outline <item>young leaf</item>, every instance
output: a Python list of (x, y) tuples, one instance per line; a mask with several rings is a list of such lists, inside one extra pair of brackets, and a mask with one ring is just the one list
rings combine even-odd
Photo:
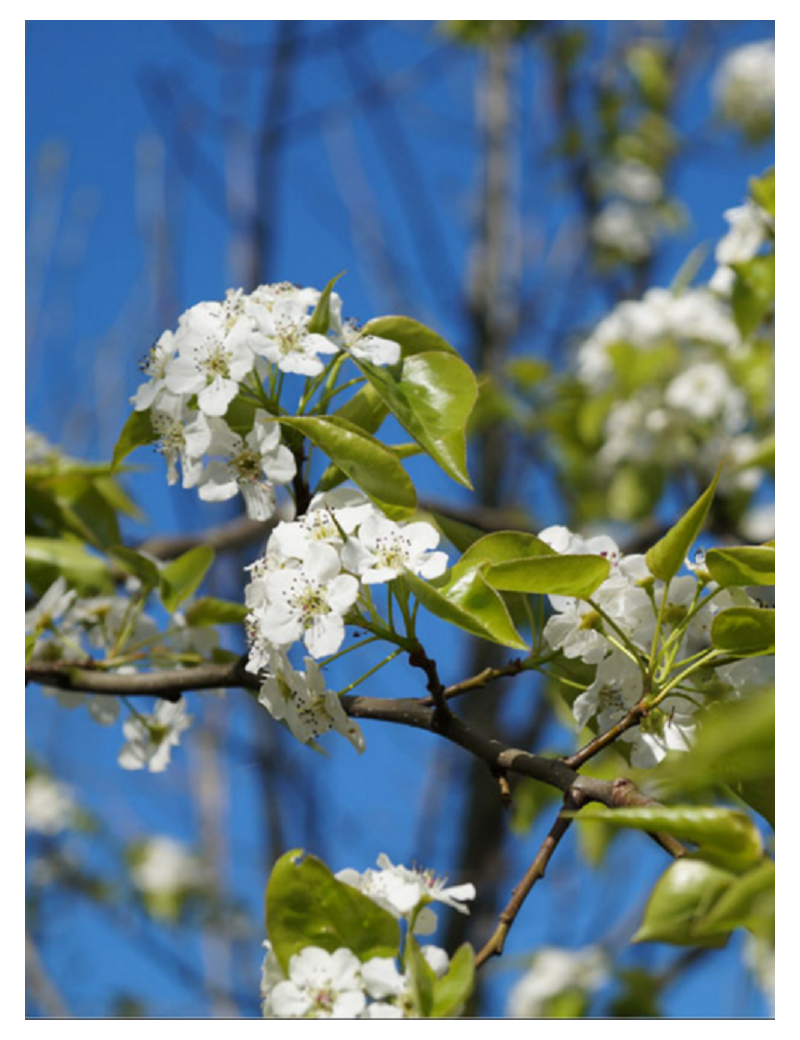
[(423, 1018), (432, 1017), (434, 1002), (434, 989), (436, 981), (435, 973), (426, 960), (414, 936), (410, 933), (406, 939), (404, 951), (404, 967), (410, 983), (410, 991), (416, 1017)]
[(344, 272), (341, 273), (329, 281), (322, 292), (307, 326), (308, 332), (317, 334), (326, 335), (330, 328), (330, 299), (331, 293), (335, 284), (342, 276)]
[(775, 650), (775, 610), (752, 607), (732, 607), (722, 611), (714, 617), (711, 627), (711, 642), (714, 647), (736, 657), (744, 657), (773, 654)]
[(151, 589), (157, 588), (160, 583), (160, 570), (153, 560), (130, 548), (123, 546), (114, 546), (109, 549), (109, 555), (120, 562), (126, 571), (139, 579), (146, 588)]
[(193, 603), (185, 612), (186, 622), (190, 625), (197, 626), (223, 624), (243, 624), (249, 610), (245, 604), (211, 597), (202, 597)]
[(735, 879), (720, 896), (697, 930), (701, 933), (718, 933), (722, 930), (733, 930), (738, 927), (744, 927), (761, 934), (773, 932), (775, 908), (775, 864), (771, 859), (765, 858), (751, 870)]
[(763, 856), (763, 848), (759, 832), (745, 813), (721, 807), (675, 806), (653, 806), (612, 809), (591, 803), (578, 814), (580, 822), (598, 820), (613, 826), (628, 827), (649, 832), (664, 832), (682, 840), (690, 841), (699, 847), (698, 855), (708, 861), (735, 871), (746, 870)]
[(501, 595), (487, 584), (479, 569), (460, 571), (452, 568), (445, 575), (432, 581), (425, 581), (410, 573), (404, 574), (403, 579), (419, 602), (432, 614), (472, 634), (507, 647), (523, 650), (529, 649), (515, 628)]
[(646, 562), (650, 571), (655, 577), (667, 582), (677, 574), (704, 525), (707, 514), (711, 504), (719, 477), (719, 470), (709, 487), (666, 534), (652, 547), (646, 552)]
[(406, 519), (414, 513), (416, 508), (416, 494), (413, 483), (395, 455), (379, 441), (340, 418), (333, 417), (311, 417), (281, 418), (281, 423), (301, 433), (326, 454), (334, 465), (351, 479), (393, 520)]
[(445, 975), (435, 980), (433, 990), (433, 1003), (430, 1017), (437, 1018), (456, 1017), (461, 1014), (474, 988), (475, 970), (475, 958), (474, 951), (470, 945), (465, 943), (461, 945), (451, 959), (448, 970)]
[(93, 553), (88, 552), (84, 546), (78, 542), (66, 539), (25, 537), (25, 565), (26, 579), (36, 591), (43, 592), (62, 574), (68, 585), (85, 593), (109, 590), (112, 585), (111, 576), (106, 561)]
[(574, 554), (570, 555), (545, 555), (524, 559), (510, 560), (489, 567), (485, 574), (487, 582), (499, 591), (570, 596), (586, 599), (608, 578), (610, 563), (606, 558), (593, 554)]
[(715, 548), (708, 551), (705, 557), (705, 565), (716, 582), (721, 586), (775, 585), (775, 547), (753, 546), (737, 546), (729, 548)]
[(472, 488), (466, 466), (466, 424), (477, 398), (477, 384), (470, 367), (456, 355), (440, 351), (429, 351), (404, 358), (399, 376), (396, 369), (375, 366), (355, 358), (355, 362), (389, 410), (407, 431), (450, 477), (466, 487)]
[(116, 471), (123, 460), (129, 454), (138, 446), (149, 444), (159, 439), (159, 435), (152, 425), (150, 410), (144, 411), (132, 411), (125, 423), (113, 450), (111, 472)]
[(430, 351), (439, 351), (452, 354), (457, 354), (454, 348), (442, 337), (429, 328), (410, 318), (399, 316), (386, 316), (370, 320), (363, 328), (364, 333), (397, 342), (401, 346), (403, 357), (409, 357), (413, 355)]
[(672, 863), (654, 886), (645, 909), (643, 922), (633, 938), (633, 942), (656, 941), (679, 945), (718, 947), (725, 945), (730, 931), (724, 928), (715, 933), (703, 927), (706, 916), (714, 904), (735, 881), (736, 875), (702, 860), (683, 858)]
[(393, 957), (398, 954), (400, 942), (399, 924), (393, 916), (355, 888), (338, 880), (322, 861), (299, 850), (293, 850), (280, 857), (274, 866), (266, 890), (266, 933), (283, 970), (287, 971), (290, 958), (306, 946), (317, 946), (330, 952), (342, 947), (349, 949), (363, 962), (375, 957)]
[(162, 568), (160, 576), (161, 596), (165, 609), (171, 613), (199, 587), (214, 558), (214, 550), (208, 546), (196, 546)]

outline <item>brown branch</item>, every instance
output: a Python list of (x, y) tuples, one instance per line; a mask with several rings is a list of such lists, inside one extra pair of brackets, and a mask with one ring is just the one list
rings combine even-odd
[[(571, 819), (560, 812), (523, 877), (514, 889), (508, 903), (499, 916), (497, 926), (489, 939), (477, 954), (475, 960), (475, 967), (479, 968), (493, 956), (502, 956), (506, 938), (521, 908), (535, 883), (543, 878), (547, 867), (557, 847), (570, 825)], [(564, 799), (563, 809), (574, 810), (578, 805), (578, 801), (567, 792)]]

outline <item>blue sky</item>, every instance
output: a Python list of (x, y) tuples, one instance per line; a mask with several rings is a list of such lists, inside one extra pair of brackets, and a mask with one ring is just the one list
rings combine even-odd
[[(255, 121), (263, 103), (263, 75), (222, 76), (206, 54), (206, 24), (153, 21), (44, 21), (27, 23), (26, 120), (28, 302), (39, 301), (27, 355), (26, 421), (74, 455), (108, 460), (139, 377), (137, 363), (167, 324), (197, 300), (219, 298), (236, 280), (223, 206), (221, 149), (237, 112)], [(350, 23), (351, 44), (342, 41), (336, 23), (302, 22), (303, 57), (279, 126), (286, 142), (276, 191), (274, 260), (265, 278), (321, 286), (339, 270), (346, 313), (364, 320), (392, 310), (393, 298), (363, 251), (372, 220), (381, 219), (410, 313), (459, 343), (465, 332), (458, 308), (472, 190), (474, 54), (448, 48), (447, 61), (434, 23)], [(415, 856), (416, 799), (431, 781), (431, 737), (371, 723), (364, 727), (368, 751), (362, 761), (345, 742), (331, 743), (327, 760), (309, 753), (302, 766), (318, 792), (332, 792), (318, 807), (327, 821), (325, 854), (333, 868), (371, 866), (380, 851), (408, 865)], [(115, 763), (121, 735), (95, 727), (81, 712), (65, 712), (29, 689), (27, 740), (74, 783), (88, 803), (113, 819), (120, 837), (129, 838), (150, 828), (192, 838), (195, 828), (182, 812), (186, 755), (164, 776), (121, 773)], [(186, 990), (136, 952), (135, 944), (89, 909), (75, 905), (64, 918), (48, 967), (78, 1015), (104, 1014), (126, 975), (151, 996), (153, 1014), (193, 1014)], [(667, 251), (658, 281), (667, 283), (693, 245), (713, 241), (725, 229), (721, 211), (742, 201), (748, 177), (771, 163), (770, 149), (746, 151), (732, 140), (700, 151), (687, 162), (674, 189), (690, 210), (691, 226)], [(574, 944), (591, 941), (613, 918), (593, 887), (559, 887), (554, 864), (551, 890), (534, 893), (527, 918), (511, 933), (506, 962), (557, 935), (566, 907), (575, 910)], [(739, 974), (728, 975), (736, 950), (714, 955), (667, 1005), (671, 1014), (703, 1016), (762, 1013), (763, 1005)], [(167, 487), (159, 461), (145, 451), (133, 459), (146, 469), (130, 476), (129, 487), (148, 512), (149, 528), (130, 526), (129, 537), (219, 522), (227, 514)], [(253, 915), (258, 916), (263, 891), (256, 846), (248, 832), (257, 801), (256, 774), (245, 753), (236, 758), (229, 789), (235, 877)], [(164, 170), (175, 280), (171, 295), (154, 294), (142, 230), (158, 201), (158, 169)], [(661, 868), (660, 853), (637, 841), (616, 845), (605, 880), (626, 875), (625, 912), (633, 912), (645, 886)], [(274, 47), (277, 23), (215, 23), (214, 33), (242, 44), (241, 65)], [(155, 97), (175, 90), (185, 119), (197, 130), (198, 154), (186, 160)], [(680, 120), (687, 131), (708, 120), (710, 69), (689, 88)], [(375, 73), (403, 86), (398, 106), (357, 108), (353, 99), (371, 97)], [(453, 848), (452, 827), (438, 826), (424, 838), (436, 868), (448, 872)], [(538, 73), (527, 66), (522, 71), (522, 124), (537, 116)], [(726, 46), (772, 35), (770, 22), (742, 22), (727, 29)], [(461, 492), (440, 480), (431, 466), (414, 464), (426, 492), (455, 499)], [(550, 235), (561, 211), (544, 183), (537, 228)], [(499, 1014), (512, 972), (498, 972), (493, 1012)], [(246, 743), (249, 735), (244, 717), (233, 711), (230, 738)], [(455, 649), (451, 633), (434, 623), (430, 644)], [(513, 848), (521, 866), (536, 846), (535, 834)], [(399, 661), (388, 675), (405, 684), (411, 673)], [(527, 198), (541, 189), (534, 176), (522, 186)], [(259, 951), (255, 946), (248, 985), (257, 979)], [(199, 186), (185, 177), (188, 160), (200, 174)], [(424, 264), (413, 267), (414, 251), (424, 239)], [(409, 195), (417, 201), (415, 220), (405, 219)], [(382, 762), (381, 788), (374, 787), (373, 764)], [(446, 797), (443, 811), (452, 818), (453, 800)], [(395, 149), (387, 164), (378, 147)]]

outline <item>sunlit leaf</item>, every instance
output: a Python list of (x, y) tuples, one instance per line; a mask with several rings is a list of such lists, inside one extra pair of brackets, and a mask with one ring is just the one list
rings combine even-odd
[(711, 642), (714, 647), (736, 657), (743, 657), (773, 654), (775, 650), (775, 610), (755, 607), (732, 607), (722, 611), (714, 617), (711, 627)]
[(664, 581), (670, 581), (679, 571), (704, 525), (715, 491), (719, 476), (719, 471), (709, 487), (666, 534), (652, 547), (646, 553), (647, 566), (654, 576)]

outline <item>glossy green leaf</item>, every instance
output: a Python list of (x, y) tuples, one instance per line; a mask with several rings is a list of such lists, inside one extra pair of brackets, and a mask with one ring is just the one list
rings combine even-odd
[(211, 597), (202, 597), (194, 602), (185, 612), (185, 618), (188, 625), (198, 626), (222, 624), (239, 624), (243, 623), (248, 613), (248, 609), (245, 604)]
[(483, 536), (484, 532), (480, 529), (456, 519), (446, 514), (435, 511), (430, 511), (429, 516), (446, 540), (457, 550), (462, 553)]
[(655, 577), (668, 582), (678, 573), (704, 525), (715, 491), (719, 476), (719, 471), (709, 487), (666, 534), (652, 547), (646, 552), (646, 562), (650, 571)]
[(388, 413), (387, 407), (373, 386), (369, 383), (364, 383), (333, 415), (371, 434), (377, 432)]
[(411, 318), (400, 316), (385, 316), (370, 320), (362, 329), (364, 333), (397, 342), (401, 346), (403, 358), (431, 351), (438, 351), (453, 354), (458, 353), (444, 338), (429, 328)]
[(458, 948), (452, 958), (447, 972), (441, 977), (435, 980), (433, 988), (433, 1003), (430, 1017), (437, 1018), (457, 1017), (462, 1013), (474, 989), (475, 977), (475, 954), (471, 946), (465, 943)]
[(135, 577), (148, 589), (159, 588), (161, 577), (158, 565), (150, 558), (128, 547), (122, 546), (114, 546), (109, 549), (109, 554), (120, 563), (127, 572)]
[(338, 417), (301, 417), (280, 419), (281, 423), (301, 433), (326, 454), (334, 465), (349, 477), (386, 515), (395, 520), (406, 519), (416, 511), (416, 494), (413, 483), (400, 462), (390, 449), (368, 434)]
[(590, 597), (609, 575), (610, 563), (606, 558), (592, 554), (534, 556), (528, 559), (511, 560), (491, 566), (485, 571), (487, 581), (499, 591), (570, 596), (586, 599)]
[(474, 635), (505, 646), (522, 650), (529, 649), (515, 628), (501, 595), (487, 584), (479, 569), (460, 571), (453, 568), (440, 578), (427, 582), (410, 573), (406, 573), (402, 579), (425, 609), (434, 615)]
[(714, 617), (711, 627), (711, 642), (714, 647), (736, 657), (743, 657), (773, 654), (775, 650), (775, 610), (755, 607), (732, 607), (722, 611)]
[(65, 539), (25, 537), (25, 563), (26, 579), (37, 592), (43, 592), (62, 574), (68, 585), (83, 592), (92, 592), (108, 590), (112, 584), (111, 576), (105, 560), (89, 551), (79, 542)]
[(456, 355), (439, 351), (429, 351), (404, 358), (398, 375), (397, 367), (378, 367), (357, 359), (353, 359), (389, 410), (406, 430), (450, 477), (466, 487), (472, 488), (466, 466), (466, 424), (477, 397), (477, 383), (470, 367)]
[(754, 201), (774, 219), (775, 215), (775, 167), (769, 169), (759, 177), (751, 179), (749, 183), (750, 194)]
[(462, 569), (469, 569), (486, 564), (491, 566), (509, 561), (517, 561), (524, 558), (549, 556), (558, 558), (556, 553), (549, 545), (530, 533), (519, 531), (499, 531), (487, 534), (476, 541), (465, 551), (456, 566)]
[(745, 870), (759, 860), (764, 852), (759, 832), (746, 813), (722, 807), (685, 805), (681, 806), (653, 806), (612, 809), (596, 804), (589, 804), (577, 816), (582, 823), (597, 820), (610, 825), (652, 832), (664, 832), (684, 841), (688, 841), (698, 846), (698, 854), (704, 859), (732, 870)]
[(299, 850), (293, 850), (280, 857), (274, 866), (267, 885), (265, 903), (267, 936), (282, 968), (287, 971), (290, 958), (306, 946), (317, 946), (330, 952), (343, 947), (351, 950), (362, 962), (374, 957), (393, 957), (398, 954), (400, 942), (400, 926), (393, 916), (355, 888), (338, 880), (322, 861)]
[(682, 858), (671, 864), (655, 885), (645, 909), (643, 921), (633, 938), (633, 942), (656, 941), (679, 945), (691, 945), (717, 947), (725, 945), (729, 935), (727, 928), (715, 933), (703, 928), (706, 917), (716, 902), (735, 881), (737, 875), (703, 860)]
[(326, 335), (330, 328), (330, 296), (335, 285), (344, 272), (341, 273), (329, 281), (323, 290), (313, 312), (308, 324), (308, 332), (317, 334)]
[(209, 546), (198, 546), (189, 550), (162, 568), (160, 576), (161, 597), (165, 608), (171, 613), (199, 587), (214, 559), (214, 550)]
[(150, 410), (131, 412), (123, 427), (113, 451), (112, 458), (112, 472), (116, 470), (124, 459), (137, 447), (155, 442), (159, 439), (159, 435), (152, 424)]
[(774, 929), (775, 901), (775, 864), (771, 859), (765, 858), (751, 870), (736, 878), (719, 897), (698, 928), (699, 933), (708, 932), (712, 934), (744, 926), (757, 934), (771, 934)]
[(715, 581), (721, 586), (775, 585), (775, 547), (755, 546), (738, 546), (729, 548), (715, 548), (708, 551), (705, 557), (705, 565)]

